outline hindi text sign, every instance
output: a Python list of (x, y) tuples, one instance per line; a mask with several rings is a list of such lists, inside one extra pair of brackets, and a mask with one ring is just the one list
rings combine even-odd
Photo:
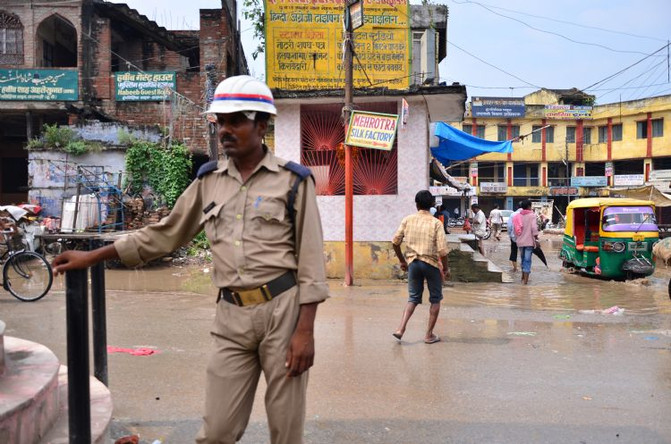
[(55, 69), (51, 70), (43, 69), (0, 69), (0, 100), (7, 101), (78, 101), (78, 70)]
[(176, 90), (176, 72), (130, 72), (119, 72), (114, 74), (116, 95), (115, 101), (156, 101), (169, 100), (171, 90)]
[[(266, 80), (270, 88), (289, 90), (313, 90), (342, 88), (344, 83), (343, 50), (343, 2), (336, 0), (321, 0), (314, 2), (299, 0), (265, 0), (266, 64)], [(411, 15), (408, 0), (366, 0), (366, 11), (363, 15), (363, 24), (354, 34), (353, 44), (357, 59), (354, 64), (354, 87), (369, 87), (371, 81), (375, 86), (393, 89), (408, 89), (410, 80), (411, 55), (409, 19)]]

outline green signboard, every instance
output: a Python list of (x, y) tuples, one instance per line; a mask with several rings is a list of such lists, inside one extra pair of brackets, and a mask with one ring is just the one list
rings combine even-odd
[(78, 101), (78, 70), (34, 69), (0, 69), (0, 100), (7, 101)]
[(169, 99), (171, 90), (176, 90), (176, 72), (120, 72), (115, 74), (115, 87), (116, 93), (115, 97), (116, 101), (160, 101)]

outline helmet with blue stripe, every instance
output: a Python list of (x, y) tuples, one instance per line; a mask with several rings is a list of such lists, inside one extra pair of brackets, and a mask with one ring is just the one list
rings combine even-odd
[(276, 110), (273, 97), (269, 88), (265, 83), (247, 75), (232, 76), (224, 80), (216, 87), (213, 99), (205, 114), (228, 114), (238, 112), (249, 111), (264, 112), (272, 115), (276, 115)]

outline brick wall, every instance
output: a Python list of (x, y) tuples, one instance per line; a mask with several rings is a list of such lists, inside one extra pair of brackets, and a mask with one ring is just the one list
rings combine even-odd
[[(173, 138), (184, 140), (194, 153), (208, 154), (207, 124), (201, 113), (204, 105), (205, 65), (214, 64), (220, 80), (237, 71), (236, 67), (227, 65), (229, 60), (235, 60), (229, 15), (221, 9), (201, 10), (200, 51), (200, 71), (186, 72), (188, 61), (184, 56), (161, 45), (141, 39), (128, 41), (123, 46), (123, 58), (128, 60), (134, 65), (146, 71), (174, 71), (178, 73), (176, 91), (189, 100), (179, 99), (173, 102), (148, 102), (118, 103), (114, 100), (115, 96), (111, 49), (113, 33), (111, 19), (95, 15), (83, 16), (82, 11), (92, 11), (91, 3), (86, 0), (67, 2), (48, 0), (16, 2), (3, 6), (4, 1), (0, 0), (0, 9), (18, 15), (24, 27), (24, 63), (20, 66), (0, 66), (0, 68), (34, 68), (40, 66), (42, 50), (35, 38), (39, 24), (53, 14), (57, 14), (72, 24), (77, 33), (78, 65), (80, 72), (80, 102), (72, 103), (75, 108), (83, 109), (87, 106), (93, 106), (112, 118), (133, 125), (157, 125), (172, 128)], [(86, 23), (92, 38), (88, 41), (82, 34), (82, 23)], [(29, 103), (17, 102), (17, 110), (27, 107)], [(54, 109), (62, 109), (62, 104), (54, 104)], [(122, 60), (120, 70), (126, 70)]]

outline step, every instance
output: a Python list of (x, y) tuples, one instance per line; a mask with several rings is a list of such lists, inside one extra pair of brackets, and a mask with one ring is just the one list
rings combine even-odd
[[(508, 283), (513, 282), (513, 279), (497, 266), (484, 256), (473, 249), (471, 245), (475, 239), (473, 235), (460, 234), (462, 235), (449, 235), (448, 246), (452, 254), (452, 259), (458, 261), (451, 266), (453, 273), (453, 279), (460, 280), (466, 282), (497, 282)], [(472, 265), (464, 267), (464, 261)]]
[[(90, 377), (91, 419), (91, 442), (97, 444), (106, 444), (110, 442), (109, 432), (109, 428), (112, 418), (113, 406), (111, 394), (108, 388), (94, 377)], [(60, 408), (58, 418), (53, 426), (39, 444), (69, 444), (68, 391), (68, 378), (66, 366), (61, 366), (58, 373), (58, 390), (60, 393)]]
[(38, 442), (47, 432), (54, 422), (59, 410), (59, 396), (58, 383), (59, 361), (55, 355), (43, 345), (18, 338), (3, 336), (5, 371), (0, 377), (0, 444), (30, 444)]

